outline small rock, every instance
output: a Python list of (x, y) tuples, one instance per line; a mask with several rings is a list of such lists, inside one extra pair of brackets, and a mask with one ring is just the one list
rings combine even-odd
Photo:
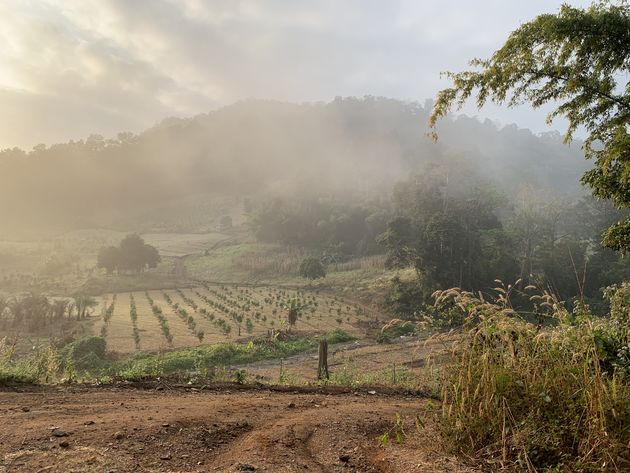
[(165, 428), (170, 426), (170, 424), (168, 423), (164, 423), (163, 422), (162, 427), (166, 427)]
[(242, 464), (238, 464), (236, 468), (237, 471), (257, 471), (257, 467), (254, 466), (250, 464), (246, 464), (240, 463)]
[(171, 458), (171, 454), (169, 453), (167, 453), (160, 456), (161, 461), (162, 460), (170, 460)]
[(24, 406), (20, 409), (24, 412), (29, 412), (30, 410), (31, 409), (27, 406)]
[(52, 431), (52, 435), (56, 437), (67, 437), (69, 434), (66, 432), (60, 429), (55, 429)]
[(84, 425), (86, 425), (86, 426), (95, 424), (96, 423), (92, 420), (89, 420), (85, 422)]
[(372, 390), (368, 391), (368, 394), (373, 395), (377, 394), (376, 393), (376, 391)]
[(119, 431), (114, 434), (114, 438), (117, 440), (120, 440), (124, 438), (124, 434), (121, 432)]
[(66, 440), (64, 440), (59, 443), (59, 445), (60, 447), (65, 448), (69, 448), (70, 445), (68, 441)]
[(350, 460), (350, 455), (347, 454), (343, 454), (339, 456), (339, 460), (344, 463), (348, 463)]
[(296, 408), (296, 404), (294, 402), (290, 402), (288, 405), (288, 409), (289, 408), (291, 409)]

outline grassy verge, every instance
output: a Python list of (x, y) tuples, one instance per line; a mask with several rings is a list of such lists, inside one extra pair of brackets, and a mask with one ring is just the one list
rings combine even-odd
[[(258, 361), (283, 358), (302, 352), (315, 349), (322, 337), (301, 337), (285, 341), (281, 340), (259, 339), (253, 340), (247, 344), (229, 343), (222, 343), (184, 349), (171, 352), (147, 355), (141, 355), (116, 363), (111, 368), (109, 372), (124, 380), (133, 380), (172, 375), (184, 375), (189, 374), (203, 378), (212, 378), (214, 370), (220, 367), (241, 365)], [(352, 340), (351, 336), (340, 330), (336, 330), (323, 337), (331, 344), (340, 343)]]
[[(255, 339), (246, 344), (232, 343), (221, 343), (153, 354), (140, 353), (128, 358), (117, 360), (109, 360), (105, 348), (105, 340), (100, 337), (91, 337), (74, 342), (60, 349), (48, 347), (35, 350), (30, 357), (14, 361), (9, 348), (0, 346), (0, 384), (31, 383), (72, 382), (97, 378), (136, 381), (150, 378), (176, 376), (179, 378), (212, 380), (217, 370), (263, 360), (276, 359), (315, 349), (323, 337), (310, 336), (311, 337), (298, 337), (286, 340), (270, 339)], [(354, 338), (340, 329), (323, 336), (331, 344), (350, 341)]]

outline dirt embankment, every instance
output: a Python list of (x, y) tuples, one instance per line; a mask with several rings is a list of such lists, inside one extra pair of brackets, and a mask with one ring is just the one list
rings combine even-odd
[[(0, 472), (206, 472), (210, 471), (309, 472), (468, 472), (473, 470), (440, 451), (432, 419), (431, 401), (421, 396), (395, 392), (370, 394), (365, 390), (350, 392), (300, 389), (293, 392), (278, 392), (263, 388), (238, 391), (227, 386), (219, 390), (183, 388), (174, 389), (94, 388), (55, 388), (31, 390), (27, 392), (0, 392)], [(396, 412), (401, 414), (406, 437), (404, 444), (383, 447), (376, 437), (394, 427)], [(417, 415), (427, 424), (417, 432), (414, 425)]]

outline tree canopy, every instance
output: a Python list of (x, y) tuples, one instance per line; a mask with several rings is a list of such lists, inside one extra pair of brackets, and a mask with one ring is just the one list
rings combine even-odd
[(143, 270), (147, 267), (154, 269), (161, 260), (158, 250), (154, 247), (145, 243), (143, 239), (137, 234), (130, 234), (123, 239), (118, 246), (106, 246), (101, 248), (97, 257), (97, 267), (106, 269), (107, 273), (111, 273), (115, 270), (119, 271), (124, 270), (139, 272)]
[[(611, 199), (618, 208), (630, 208), (630, 84), (628, 80), (630, 69), (630, 8), (626, 1), (617, 2), (601, 1), (584, 10), (564, 4), (557, 14), (543, 14), (512, 32), (504, 45), (487, 60), (475, 59), (470, 63), (476, 70), (446, 74), (454, 85), (439, 92), (429, 122), (436, 139), (435, 127), (438, 120), (446, 115), (455, 106), (458, 110), (474, 94), (479, 108), (489, 101), (510, 106), (529, 103), (536, 108), (549, 103), (555, 107), (547, 118), (548, 123), (558, 116), (569, 120), (564, 142), (569, 142), (580, 128), (586, 130), (587, 135), (584, 146), (586, 157), (594, 160), (594, 167), (583, 175), (582, 182), (590, 186), (596, 198)], [(608, 228), (604, 235), (604, 244), (614, 249), (626, 252), (630, 249), (630, 219), (626, 218)]]

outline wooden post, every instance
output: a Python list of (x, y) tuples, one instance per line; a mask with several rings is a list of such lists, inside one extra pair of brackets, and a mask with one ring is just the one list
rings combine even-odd
[(318, 373), (318, 379), (320, 380), (324, 378), (329, 379), (328, 362), (328, 344), (327, 340), (321, 340), (319, 344), (319, 349), (318, 356), (319, 354)]

